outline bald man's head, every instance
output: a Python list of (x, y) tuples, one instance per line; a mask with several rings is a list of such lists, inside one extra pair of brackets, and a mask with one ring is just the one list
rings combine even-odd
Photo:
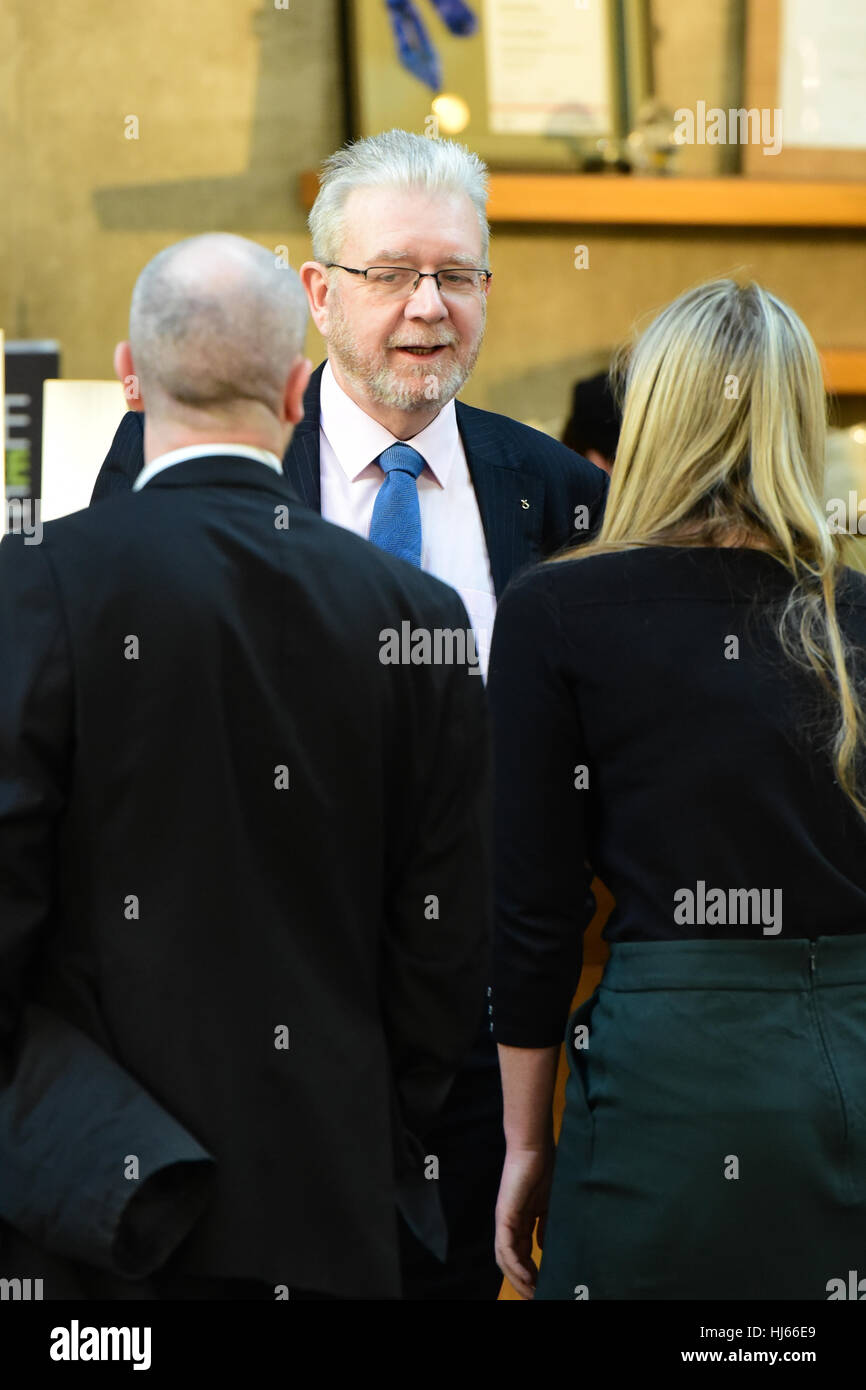
[(147, 414), (169, 414), (179, 406), (229, 420), (244, 412), (245, 403), (255, 403), (278, 415), (289, 372), (302, 351), (307, 319), (307, 300), (296, 272), (277, 264), (274, 254), (247, 239), (227, 234), (209, 234), (185, 240), (159, 253), (141, 272), (132, 295), (129, 344)]

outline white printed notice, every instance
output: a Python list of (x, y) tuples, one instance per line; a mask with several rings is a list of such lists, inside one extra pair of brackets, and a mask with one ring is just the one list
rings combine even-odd
[(539, 135), (602, 135), (610, 132), (612, 124), (609, 21), (607, 0), (588, 0), (585, 5), (574, 0), (485, 0), (484, 11), (489, 130), (493, 133)]
[(780, 73), (780, 100), (784, 145), (798, 147), (866, 148), (866, 7), (861, 0), (823, 0), (818, 6), (811, 0), (784, 0)]

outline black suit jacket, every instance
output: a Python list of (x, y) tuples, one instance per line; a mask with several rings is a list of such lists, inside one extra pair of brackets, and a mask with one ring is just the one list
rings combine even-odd
[[(544, 433), (509, 418), (466, 405), (455, 401), (458, 427), (479, 506), (497, 599), (516, 572), (566, 546), (583, 541), (600, 523), (608, 488), (607, 474)], [(286, 476), (302, 500), (313, 510), (321, 511), (319, 441), (321, 364), (312, 375), (304, 398), (305, 414), (295, 431), (282, 463)], [(130, 488), (143, 466), (143, 414), (126, 412), (95, 483), (92, 502)]]
[(45, 525), (41, 546), (9, 535), (0, 546), (0, 1102), (0, 1217), (52, 1255), (131, 1277), (146, 1276), (175, 1251), (176, 1271), (255, 1279), (344, 1296), (400, 1296), (394, 1164), (401, 1208), (418, 1233), (436, 1247), (435, 1183), (425, 1183), (410, 1136), (429, 1127), (474, 1036), (486, 973), (489, 920), (487, 736), (482, 681), (465, 666), (383, 665), (378, 655), (387, 628), (467, 628), (467, 614), (454, 590), (309, 511), (281, 475), (249, 459), (213, 457), (176, 464), (136, 492)]

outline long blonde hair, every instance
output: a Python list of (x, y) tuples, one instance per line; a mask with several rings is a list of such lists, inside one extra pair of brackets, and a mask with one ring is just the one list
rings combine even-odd
[(759, 286), (720, 279), (687, 291), (662, 311), (632, 348), (618, 356), (613, 377), (624, 399), (622, 426), (603, 523), (597, 539), (557, 559), (582, 559), (594, 554), (659, 545), (706, 546), (755, 543), (770, 552), (791, 573), (793, 584), (777, 628), (785, 655), (817, 676), (834, 701), (835, 719), (830, 743), (839, 785), (865, 820), (866, 810), (857, 782), (857, 757), (862, 737), (863, 715), (853, 676), (853, 654), (838, 623), (836, 587), (845, 562), (845, 537), (830, 530), (823, 499), (826, 432), (826, 406), (819, 357), (807, 329), (791, 308)]

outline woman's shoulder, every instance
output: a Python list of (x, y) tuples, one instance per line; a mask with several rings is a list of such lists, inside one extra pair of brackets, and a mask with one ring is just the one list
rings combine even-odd
[(723, 551), (718, 548), (657, 545), (610, 551), (579, 551), (549, 560), (526, 576), (558, 602), (566, 604), (615, 604), (684, 599), (719, 598), (727, 596), (740, 585), (744, 591), (753, 592), (755, 575), (785, 573), (766, 553), (753, 551)]
[[(540, 563), (513, 580), (508, 591), (562, 608), (596, 605), (640, 604), (666, 602), (749, 604), (762, 599), (767, 602), (782, 600), (793, 584), (789, 570), (769, 552), (752, 547), (643, 546), (613, 551), (575, 552)], [(866, 609), (866, 574), (847, 566), (841, 571), (837, 585), (837, 603)]]
[(866, 608), (866, 574), (859, 570), (851, 567), (845, 567), (841, 573), (837, 595), (838, 601), (846, 603), (859, 608)]

